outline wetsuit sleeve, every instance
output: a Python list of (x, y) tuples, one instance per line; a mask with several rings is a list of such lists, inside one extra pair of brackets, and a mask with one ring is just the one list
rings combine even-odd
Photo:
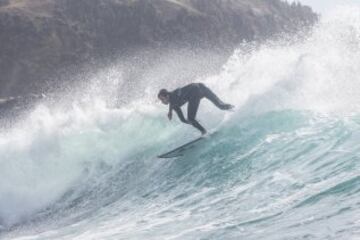
[(180, 120), (185, 123), (189, 123), (188, 122), (184, 117), (184, 116), (180, 107), (175, 107), (173, 108), (174, 110), (177, 114)]

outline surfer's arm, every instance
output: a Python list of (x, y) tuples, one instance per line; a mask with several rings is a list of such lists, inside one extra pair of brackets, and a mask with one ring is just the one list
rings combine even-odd
[(180, 120), (184, 123), (189, 123), (184, 117), (184, 116), (180, 107), (175, 107), (173, 108), (174, 110), (177, 114)]
[(168, 118), (170, 120), (172, 120), (172, 109), (173, 109), (170, 103), (169, 107)]

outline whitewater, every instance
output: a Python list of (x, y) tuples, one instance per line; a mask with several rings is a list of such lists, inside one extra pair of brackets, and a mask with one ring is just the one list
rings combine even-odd
[(167, 109), (156, 100), (157, 91), (164, 86), (173, 88), (186, 83), (174, 83), (158, 76), (166, 76), (166, 63), (148, 72), (143, 93), (132, 98), (128, 96), (117, 109), (109, 104), (118, 92), (113, 89), (133, 83), (121, 82), (121, 71), (116, 66), (99, 70), (92, 83), (71, 92), (77, 99), (50, 107), (45, 100), (14, 126), (0, 130), (0, 239), (36, 240), (45, 239), (182, 239), (266, 239), (270, 240), (317, 239), (360, 240), (360, 9), (355, 7), (341, 7), (323, 16), (309, 34), (292, 37), (285, 36), (260, 44), (242, 43), (218, 74), (188, 81), (201, 81), (210, 87), (225, 101), (237, 105), (234, 113), (220, 111), (204, 99), (197, 117), (207, 128), (218, 132), (181, 157), (164, 161), (156, 156), (198, 136), (196, 130), (175, 120), (168, 122), (166, 115)]

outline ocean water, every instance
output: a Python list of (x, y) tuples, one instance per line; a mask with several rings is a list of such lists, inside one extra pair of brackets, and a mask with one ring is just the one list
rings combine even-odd
[(158, 89), (168, 83), (156, 79), (156, 72), (149, 73), (146, 90), (141, 96), (126, 101), (118, 108), (109, 107), (108, 103), (114, 96), (113, 85), (127, 84), (114, 80), (119, 74), (115, 68), (99, 71), (97, 76), (101, 81), (84, 89), (77, 100), (63, 106), (49, 106), (44, 102), (16, 125), (0, 131), (0, 239), (34, 240), (39, 239), (175, 239), (257, 239), (280, 240), (313, 239), (355, 240), (360, 238), (360, 8), (343, 7), (324, 16), (309, 34), (301, 38), (284, 38), (259, 45), (245, 43), (240, 46), (218, 74), (198, 80), (204, 82), (224, 100), (236, 105), (236, 112), (221, 112), (204, 99), (197, 117), (207, 128), (218, 132), (178, 159), (157, 159), (157, 155), (196, 137), (198, 133), (190, 127), (179, 123), (176, 118), (170, 123), (166, 117), (166, 108), (154, 100)]

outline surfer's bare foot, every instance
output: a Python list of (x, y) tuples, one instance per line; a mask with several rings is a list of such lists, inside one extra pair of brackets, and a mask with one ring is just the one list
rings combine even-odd
[(230, 104), (226, 104), (223, 106), (223, 110), (232, 110), (235, 106)]
[(232, 110), (236, 107), (233, 105), (229, 104), (229, 106), (228, 110)]

